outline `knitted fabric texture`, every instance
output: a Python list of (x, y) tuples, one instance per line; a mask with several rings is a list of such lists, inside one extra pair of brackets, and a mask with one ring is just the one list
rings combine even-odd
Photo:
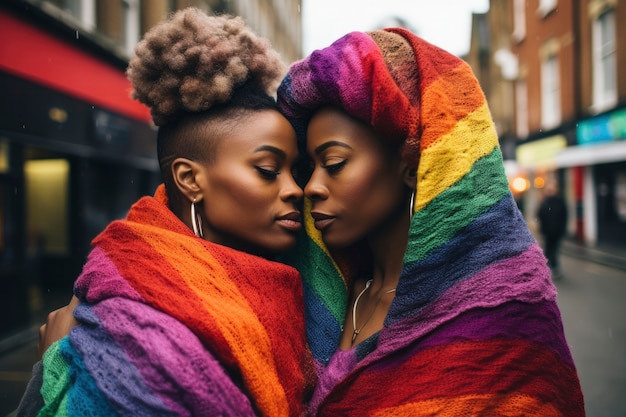
[(42, 392), (46, 405), (39, 415), (226, 416), (298, 416), (303, 414), (306, 397), (310, 396), (315, 375), (310, 354), (306, 348), (300, 276), (294, 268), (199, 239), (166, 207), (164, 189), (161, 185), (154, 198), (144, 197), (133, 206), (125, 220), (114, 222), (93, 241), (94, 248), (75, 285), (75, 293), (82, 301), (74, 313), (80, 324), (47, 351), (44, 357), (44, 380)]
[(312, 414), (323, 416), (391, 415), (396, 416), (464, 416), (487, 415), (583, 416), (585, 411), (577, 372), (566, 342), (553, 284), (543, 255), (517, 207), (508, 188), (497, 137), (484, 95), (469, 66), (458, 58), (430, 44), (401, 28), (369, 33), (353, 32), (292, 65), (277, 94), (280, 106), (297, 131), (300, 143), (304, 146), (307, 123), (315, 110), (324, 105), (335, 105), (372, 126), (381, 139), (401, 144), (405, 160), (417, 167), (417, 187), (409, 233), (409, 241), (396, 294), (381, 331), (348, 351), (337, 350), (345, 313), (350, 278), (325, 247), (305, 208), (305, 233), (290, 260), (303, 275), (308, 339), (320, 374), (311, 407)]

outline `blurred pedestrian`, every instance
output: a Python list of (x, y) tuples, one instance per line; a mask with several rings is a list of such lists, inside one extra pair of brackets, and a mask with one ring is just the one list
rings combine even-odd
[(560, 279), (561, 273), (558, 257), (561, 241), (565, 235), (568, 215), (566, 204), (556, 183), (550, 183), (545, 189), (545, 196), (538, 210), (537, 215), (543, 240), (544, 252), (551, 270), (553, 279)]

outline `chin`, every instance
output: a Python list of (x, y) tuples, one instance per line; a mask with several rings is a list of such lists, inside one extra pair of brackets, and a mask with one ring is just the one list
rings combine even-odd
[(335, 236), (322, 233), (322, 240), (326, 246), (330, 249), (344, 249), (353, 246), (356, 241), (348, 239), (344, 236)]
[(259, 253), (263, 253), (260, 255), (265, 257), (272, 258), (278, 256), (291, 249), (296, 245), (296, 237), (291, 237), (288, 239), (280, 239), (272, 241), (270, 245), (259, 247)]

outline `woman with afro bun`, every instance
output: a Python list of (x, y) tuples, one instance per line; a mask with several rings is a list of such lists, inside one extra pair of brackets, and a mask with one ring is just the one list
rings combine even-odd
[[(279, 112), (273, 94), (286, 68), (267, 40), (258, 38), (237, 16), (209, 16), (193, 7), (177, 12), (148, 32), (137, 46), (127, 71), (135, 98), (149, 107), (158, 130), (158, 154), (163, 180), (153, 197), (144, 197), (134, 204), (125, 220), (114, 221), (92, 241), (93, 248), (74, 286), (74, 299), (63, 311), (74, 311), (74, 318), (54, 330), (65, 336), (47, 346), (54, 337), (41, 326), (43, 359), (34, 366), (34, 373), (17, 415), (39, 415), (301, 416), (316, 377), (305, 339), (301, 282), (296, 270), (272, 259), (294, 245), (301, 226), (299, 205), (303, 195), (292, 174), (298, 155), (295, 130)], [(57, 311), (49, 315), (50, 332)]]

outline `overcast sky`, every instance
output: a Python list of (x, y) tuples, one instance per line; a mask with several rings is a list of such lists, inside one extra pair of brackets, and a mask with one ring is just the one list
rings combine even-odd
[(390, 19), (397, 17), (404, 19), (417, 34), (428, 41), (456, 55), (463, 55), (469, 51), (472, 12), (487, 12), (490, 0), (303, 0), (303, 30), (304, 52), (307, 56), (312, 50), (327, 46), (343, 35), (353, 30), (366, 31), (384, 24)]

